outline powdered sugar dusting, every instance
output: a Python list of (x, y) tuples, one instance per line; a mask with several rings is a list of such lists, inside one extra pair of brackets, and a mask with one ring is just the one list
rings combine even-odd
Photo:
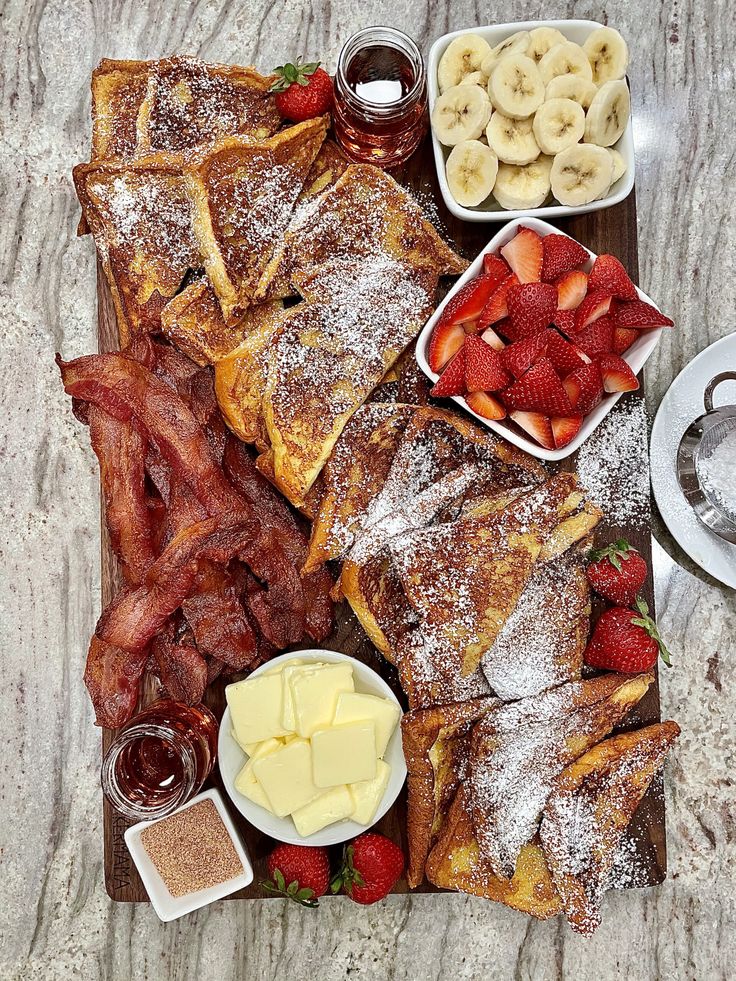
[(736, 521), (736, 428), (732, 428), (717, 444), (709, 456), (703, 457), (699, 451), (696, 459), (697, 475), (704, 493)]

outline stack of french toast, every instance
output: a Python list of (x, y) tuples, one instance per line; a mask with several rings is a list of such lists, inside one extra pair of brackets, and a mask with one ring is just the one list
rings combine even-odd
[(257, 469), (313, 524), (302, 576), (332, 567), (339, 574), (332, 596), (347, 599), (374, 645), (397, 670), (409, 707), (402, 724), (408, 779), (409, 884), (415, 888), (426, 877), (437, 886), (485, 896), (542, 919), (562, 912), (582, 934), (595, 929), (623, 835), (679, 730), (672, 721), (611, 735), (654, 682), (652, 674), (583, 676), (583, 654), (590, 630), (591, 600), (584, 564), (600, 514), (572, 473), (550, 474), (534, 459), (453, 411), (428, 404), (409, 348), (434, 307), (438, 279), (463, 272), (466, 262), (445, 243), (411, 196), (379, 168), (349, 163), (328, 136), (328, 117), (283, 127), (269, 92), (272, 80), (248, 68), (204, 64), (190, 57), (152, 62), (102, 62), (93, 75), (93, 160), (74, 169), (74, 179), (83, 210), (80, 232), (92, 231), (114, 303), (124, 350), (142, 334), (156, 334), (213, 375), (218, 406), (231, 432), (255, 449)]

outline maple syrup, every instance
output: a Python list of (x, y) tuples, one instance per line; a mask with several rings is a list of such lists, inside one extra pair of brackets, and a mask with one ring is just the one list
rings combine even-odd
[(421, 53), (412, 39), (398, 30), (385, 27), (374, 27), (358, 32), (344, 46), (339, 57), (336, 76), (333, 121), (336, 138), (349, 157), (357, 161), (373, 163), (384, 168), (394, 167), (402, 163), (416, 150), (427, 128), (427, 99), (426, 72)]
[(139, 820), (164, 817), (177, 809), (198, 792), (213, 767), (216, 758), (218, 723), (208, 708), (201, 704), (192, 707), (169, 699), (162, 699), (153, 703), (134, 717), (122, 728), (107, 752), (102, 765), (101, 778), (103, 791), (114, 808), (127, 817)]

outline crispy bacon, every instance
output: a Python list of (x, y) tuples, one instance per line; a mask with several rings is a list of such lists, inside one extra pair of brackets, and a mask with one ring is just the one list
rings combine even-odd
[(224, 662), (231, 671), (243, 670), (250, 665), (257, 653), (257, 637), (239, 598), (231, 576), (222, 568), (209, 563), (201, 563), (197, 575), (195, 592), (182, 603), (182, 610), (191, 629), (198, 648), (205, 655), (216, 657)]
[(190, 705), (196, 704), (202, 700), (208, 683), (208, 666), (190, 635), (186, 633), (179, 637), (175, 636), (175, 629), (173, 625), (153, 640), (152, 649), (155, 665), (155, 670), (163, 686), (172, 698)]
[(145, 647), (134, 654), (106, 643), (94, 634), (90, 643), (84, 675), (84, 681), (95, 709), (96, 725), (114, 729), (124, 724), (134, 712), (137, 704), (141, 679), (148, 660), (149, 650)]

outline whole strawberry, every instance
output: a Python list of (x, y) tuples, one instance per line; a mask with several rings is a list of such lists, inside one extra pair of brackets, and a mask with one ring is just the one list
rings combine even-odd
[(657, 626), (648, 615), (649, 610), (645, 601), (638, 598), (636, 611), (619, 606), (606, 610), (599, 619), (584, 653), (584, 662), (593, 667), (628, 673), (638, 673), (652, 669), (660, 654), (667, 667), (671, 664), (670, 655), (659, 634)]
[(296, 122), (300, 122), (323, 115), (331, 108), (333, 100), (333, 83), (328, 73), (320, 67), (320, 63), (302, 63), (298, 58), (296, 64), (288, 63), (275, 69), (275, 73), (278, 77), (269, 90), (275, 94), (276, 107), (283, 118)]
[(324, 895), (328, 890), (330, 879), (329, 855), (326, 849), (321, 847), (312, 847), (288, 844), (279, 844), (269, 856), (267, 863), (270, 881), (260, 883), (264, 889), (284, 896), (304, 906), (313, 907), (318, 906), (317, 898)]
[(331, 888), (334, 894), (342, 889), (354, 902), (366, 905), (374, 903), (386, 897), (403, 872), (405, 863), (403, 852), (396, 844), (381, 834), (369, 832), (358, 837), (344, 849), (342, 867), (332, 881)]
[(633, 604), (639, 591), (647, 577), (648, 571), (646, 563), (639, 553), (624, 539), (620, 539), (600, 549), (592, 549), (589, 553), (590, 562), (587, 568), (587, 577), (592, 587), (599, 595), (620, 606), (628, 606)]

